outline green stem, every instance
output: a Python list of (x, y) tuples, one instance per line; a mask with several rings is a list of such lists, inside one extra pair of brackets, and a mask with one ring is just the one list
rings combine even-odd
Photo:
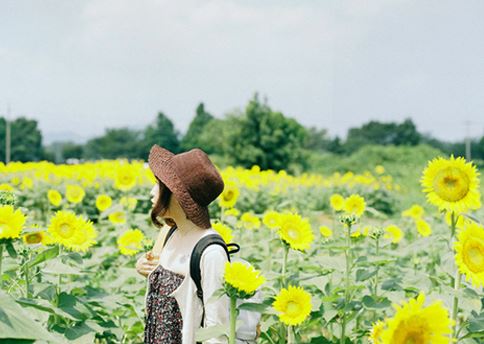
[(282, 269), (282, 287), (285, 288), (286, 286), (286, 278), (287, 262), (289, 250), (289, 246), (288, 245), (284, 243), (284, 251)]
[(287, 329), (287, 333), (288, 339), (287, 343), (290, 344), (294, 344), (296, 343), (295, 339), (295, 335), (292, 326), (288, 326)]
[[(461, 275), (457, 267), (456, 271), (453, 285), (455, 293), (453, 300), (452, 317), (454, 321), (453, 334), (453, 338), (455, 338), (457, 343), (458, 318), (458, 301), (459, 301), (457, 293), (460, 288), (461, 284)], [(457, 218), (455, 212), (451, 212), (451, 234), (450, 243), (452, 251), (453, 249), (453, 243), (455, 239), (456, 228), (457, 224), (458, 216)]]
[(3, 258), (4, 244), (2, 243), (0, 243), (0, 289), (4, 288), (3, 287), (3, 277), (2, 262)]
[(24, 266), (24, 274), (26, 289), (26, 297), (29, 298), (31, 297), (30, 288), (30, 284), (29, 279), (30, 281), (29, 271), (30, 253), (29, 254), (27, 258), (27, 261)]
[[(376, 270), (374, 284), (374, 298), (377, 298), (378, 296), (378, 279), (379, 265), (377, 265)], [(376, 241), (376, 257), (379, 257), (379, 238), (376, 238), (375, 243)]]
[[(452, 316), (452, 317), (454, 321), (453, 336), (456, 340), (456, 344), (457, 343), (457, 339), (458, 321), (458, 302), (459, 300), (457, 295), (454, 295), (453, 303)], [(461, 275), (459, 271), (457, 271), (456, 274), (454, 282), (454, 289), (456, 292), (460, 289), (461, 281)]]
[(345, 270), (345, 280), (344, 305), (343, 310), (342, 325), (340, 343), (343, 344), (345, 343), (345, 334), (347, 322), (347, 318), (346, 309), (349, 302), (349, 295), (350, 273), (350, 262), (351, 230), (351, 225), (347, 225), (346, 246), (344, 251), (346, 267)]
[(230, 329), (229, 344), (235, 344), (236, 342), (236, 322), (237, 318), (236, 309), (236, 304), (237, 298), (234, 296), (230, 296)]

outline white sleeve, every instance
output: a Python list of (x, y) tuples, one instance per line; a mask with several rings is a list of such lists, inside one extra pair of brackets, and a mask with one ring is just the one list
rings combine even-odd
[[(203, 291), (205, 307), (205, 327), (217, 325), (222, 325), (229, 326), (229, 298), (225, 294), (218, 299), (210, 300), (212, 294), (223, 286), (223, 279), (225, 264), (228, 260), (225, 250), (219, 245), (210, 245), (202, 254), (200, 266), (201, 270), (201, 283)], [(203, 342), (205, 344), (224, 344), (228, 343), (228, 339), (224, 336), (220, 336)]]

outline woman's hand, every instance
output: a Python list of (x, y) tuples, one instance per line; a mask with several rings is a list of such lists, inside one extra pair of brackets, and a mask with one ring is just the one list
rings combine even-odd
[(146, 277), (158, 266), (159, 262), (159, 256), (154, 256), (151, 251), (149, 251), (142, 255), (141, 255), (136, 264), (136, 271), (143, 276)]

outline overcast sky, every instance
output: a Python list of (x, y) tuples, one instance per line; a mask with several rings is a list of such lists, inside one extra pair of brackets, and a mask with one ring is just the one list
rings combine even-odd
[(329, 129), (331, 135), (344, 135), (349, 127), (357, 126), (369, 120), (400, 121), (407, 117), (413, 118), (419, 129), (442, 139), (455, 140), (466, 136), (465, 122), (470, 120), (470, 135), (484, 135), (484, 1), (333, 0), (184, 1), (126, 0), (46, 0), (40, 1), (0, 0), (0, 113), (4, 113), (10, 103), (13, 116), (23, 115), (37, 119), (48, 141), (63, 135), (86, 138), (103, 133), (105, 128), (125, 126), (141, 128), (154, 119), (158, 110), (166, 113), (183, 133), (193, 116), (196, 105), (202, 100), (210, 112), (219, 117), (236, 108), (243, 108), (255, 91), (267, 97), (272, 108), (297, 119), (305, 125)]

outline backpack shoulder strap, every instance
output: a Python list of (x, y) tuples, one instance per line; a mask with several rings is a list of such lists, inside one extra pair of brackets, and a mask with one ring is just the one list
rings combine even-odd
[(203, 237), (198, 241), (193, 250), (190, 259), (190, 274), (197, 288), (197, 295), (203, 303), (203, 292), (201, 284), (201, 272), (200, 263), (202, 255), (206, 248), (214, 244), (222, 246), (226, 252), (229, 262), (230, 258), (229, 251), (225, 242), (219, 234), (210, 234)]
[[(209, 246), (213, 244), (219, 245), (223, 247), (226, 252), (229, 261), (231, 262), (230, 255), (239, 251), (240, 249), (239, 245), (234, 243), (226, 244), (225, 242), (219, 234), (210, 234), (203, 237), (198, 241), (193, 250), (190, 259), (190, 274), (197, 288), (196, 293), (200, 300), (202, 304), (203, 310), (201, 321), (201, 326), (203, 327), (205, 312), (204, 302), (203, 295), (203, 291), (201, 283), (201, 270), (200, 265), (201, 257), (205, 249)], [(234, 247), (234, 249), (228, 249)], [(201, 344), (198, 341), (197, 344)]]
[(164, 248), (168, 240), (173, 234), (177, 228), (177, 225), (175, 225), (171, 227), (170, 228), (166, 236), (165, 237), (163, 244), (163, 246)]

